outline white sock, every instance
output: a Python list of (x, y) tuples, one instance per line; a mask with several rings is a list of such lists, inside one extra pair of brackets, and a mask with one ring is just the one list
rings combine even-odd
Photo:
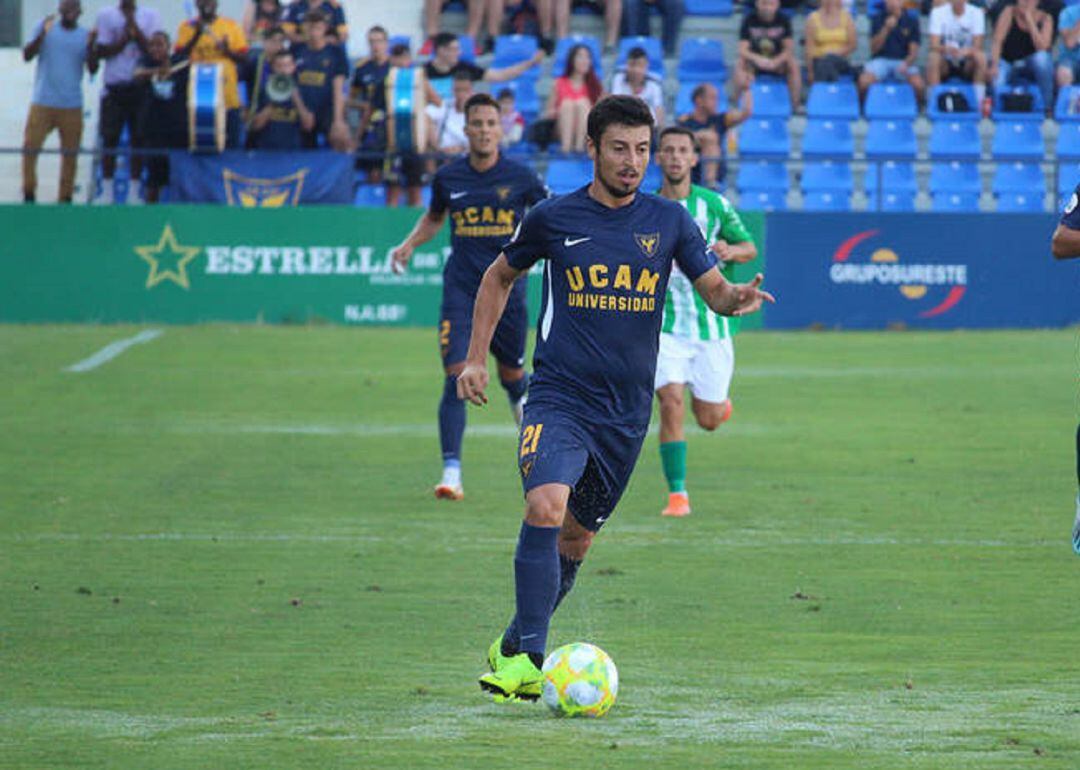
[(457, 465), (445, 465), (443, 471), (441, 485), (453, 487), (461, 486), (461, 468), (459, 464)]

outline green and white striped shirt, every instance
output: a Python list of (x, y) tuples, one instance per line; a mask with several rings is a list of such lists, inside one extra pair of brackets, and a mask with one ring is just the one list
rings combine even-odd
[[(673, 264), (666, 297), (663, 316), (662, 331), (695, 341), (716, 340), (732, 336), (737, 332), (740, 319), (721, 316), (711, 311), (695, 290), (692, 282)], [(730, 244), (742, 243), (751, 240), (751, 236), (730, 202), (720, 194), (696, 185), (692, 185), (689, 197), (680, 201), (700, 228), (703, 237), (709, 246), (720, 239)], [(729, 264), (722, 267), (722, 273), (731, 281), (733, 266)]]

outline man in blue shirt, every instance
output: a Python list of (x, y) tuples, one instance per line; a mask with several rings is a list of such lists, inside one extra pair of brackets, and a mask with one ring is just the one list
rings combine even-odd
[(545, 260), (543, 294), (529, 398), (524, 410), (518, 460), (527, 505), (514, 559), (517, 611), (503, 635), (488, 648), (490, 672), (480, 677), (480, 687), (500, 698), (539, 698), (547, 633), (551, 614), (570, 588), (594, 536), (613, 511), (629, 479), (648, 428), (665, 292), (673, 262), (693, 282), (695, 289), (715, 312), (736, 317), (753, 312), (773, 297), (760, 290), (761, 274), (748, 284), (729, 284), (722, 276), (694, 221), (680, 203), (637, 192), (648, 166), (654, 122), (648, 105), (633, 96), (608, 96), (596, 104), (587, 117), (587, 149), (595, 165), (592, 184), (540, 204), (526, 216), (514, 237), (485, 273), (476, 299), (471, 339), (457, 393), (476, 404), (486, 403), (486, 353), (498, 320), (518, 278), (539, 260)]
[(37, 179), (36, 172), (38, 153), (52, 130), (59, 130), (61, 147), (65, 154), (62, 159), (58, 200), (65, 203), (72, 202), (77, 164), (77, 152), (80, 146), (83, 126), (82, 109), (82, 74), (84, 66), (93, 74), (97, 71), (98, 63), (94, 50), (96, 34), (76, 25), (82, 9), (79, 0), (61, 0), (58, 9), (60, 19), (58, 24), (55, 15), (49, 15), (36, 26), (31, 40), (23, 49), (24, 61), (29, 62), (38, 56), (32, 99), (24, 133), (22, 172), (24, 203), (35, 203)]
[(296, 64), (290, 51), (283, 50), (276, 53), (272, 62), (272, 76), (288, 78), (294, 86), (286, 99), (268, 90), (274, 78), (268, 79), (256, 96), (256, 112), (251, 124), (252, 144), (255, 149), (288, 150), (300, 150), (302, 145), (302, 132), (312, 130), (315, 124), (314, 114), (307, 108), (299, 89), (295, 84)]
[[(443, 166), (434, 177), (430, 207), (404, 241), (393, 251), (394, 269), (402, 272), (416, 247), (429, 241), (441, 228), (448, 214), (451, 220), (451, 255), (444, 268), (442, 305), (440, 312), (439, 339), (446, 378), (438, 412), (444, 474), (435, 489), (436, 498), (458, 500), (464, 496), (461, 480), (461, 447), (466, 421), (465, 404), (457, 397), (456, 380), (463, 367), (472, 327), (474, 299), (482, 277), (520, 223), (526, 209), (547, 197), (547, 190), (534, 171), (502, 156), (499, 149), (502, 131), (498, 104), (489, 94), (475, 94), (464, 105), (468, 154)], [(508, 294), (505, 311), (500, 307), (495, 326), (490, 332), (481, 359), (485, 361), (488, 349), (496, 358), (501, 382), (518, 422), (528, 381), (523, 368), (527, 333), (526, 288), (524, 280)]]
[(292, 44), (302, 44), (305, 40), (303, 29), (307, 14), (312, 10), (319, 11), (327, 19), (328, 25), (327, 36), (331, 44), (343, 47), (347, 40), (348, 30), (343, 6), (336, 0), (318, 0), (314, 3), (310, 0), (293, 0), (285, 9), (281, 24)]
[(339, 150), (347, 149), (351, 139), (345, 117), (345, 82), (349, 70), (347, 58), (341, 46), (330, 44), (327, 38), (328, 23), (326, 15), (321, 10), (311, 10), (305, 17), (306, 43), (292, 48), (297, 66), (297, 79), (304, 102), (315, 115), (314, 129), (304, 132), (303, 145), (309, 148), (331, 146)]
[[(1070, 199), (1067, 203), (1062, 216), (1052, 238), (1052, 251), (1054, 258), (1063, 259), (1080, 257), (1080, 185), (1077, 185)], [(1076, 554), (1080, 556), (1080, 493), (1078, 493), (1076, 515), (1072, 532), (1072, 545)], [(1076, 437), (1077, 472), (1078, 486), (1080, 486), (1080, 427), (1078, 427)]]
[(874, 82), (892, 79), (905, 80), (912, 86), (919, 101), (922, 101), (925, 86), (916, 64), (921, 40), (918, 16), (907, 11), (903, 0), (885, 0), (885, 6), (872, 18), (870, 47), (872, 58), (866, 63), (858, 82), (860, 92), (864, 94)]

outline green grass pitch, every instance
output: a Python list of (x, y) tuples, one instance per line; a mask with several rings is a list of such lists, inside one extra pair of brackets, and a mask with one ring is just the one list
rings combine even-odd
[(509, 411), (497, 386), (486, 409), (470, 408), (465, 447), (465, 502), (437, 502), (429, 492), (440, 470), (434, 412), (442, 383), (434, 331), (215, 326), (173, 329), (85, 374), (63, 372), (134, 327), (6, 327), (0, 329), (0, 763), (5, 768), (594, 768), (1079, 768), (1080, 758), (1080, 561), (1067, 545), (1074, 507), (1075, 332), (746, 334), (738, 339), (733, 420), (714, 435), (690, 434), (691, 518), (667, 521), (658, 515), (665, 496), (654, 435), (649, 438), (627, 493), (554, 620), (550, 645), (585, 639), (607, 649), (621, 669), (621, 692), (612, 713), (598, 721), (557, 721), (540, 705), (495, 706), (475, 686), (485, 650), (512, 610), (512, 552), (522, 508)]

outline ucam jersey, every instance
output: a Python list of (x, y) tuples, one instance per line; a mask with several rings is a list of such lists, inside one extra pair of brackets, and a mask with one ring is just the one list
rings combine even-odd
[(485, 271), (498, 256), (502, 247), (514, 233), (527, 209), (548, 196), (547, 188), (534, 171), (520, 163), (501, 157), (493, 167), (481, 173), (474, 169), (466, 155), (450, 162), (436, 173), (432, 184), (431, 213), (439, 215), (449, 211), (451, 234), (451, 256), (444, 269), (444, 280), (475, 292)]
[(673, 262), (693, 281), (717, 263), (687, 211), (675, 202), (639, 192), (630, 205), (611, 209), (590, 197), (588, 187), (541, 203), (526, 215), (518, 232), (504, 250), (508, 263), (517, 270), (526, 270), (541, 259), (545, 260), (543, 295), (529, 396), (530, 404), (550, 404), (593, 423), (645, 426), (649, 423), (664, 297)]
[[(672, 272), (665, 301), (662, 331), (687, 339), (701, 341), (723, 339), (734, 335), (739, 327), (740, 319), (721, 316), (712, 311), (694, 289), (691, 281), (676, 266)], [(730, 244), (744, 243), (751, 240), (751, 236), (732, 205), (724, 196), (703, 187), (692, 185), (689, 197), (678, 201), (691, 215), (708, 245), (721, 239)], [(733, 281), (733, 265), (727, 264), (721, 269), (726, 278)]]
[(1078, 184), (1069, 200), (1067, 202), (1060, 219), (1060, 223), (1067, 228), (1075, 230), (1080, 230), (1080, 184)]

